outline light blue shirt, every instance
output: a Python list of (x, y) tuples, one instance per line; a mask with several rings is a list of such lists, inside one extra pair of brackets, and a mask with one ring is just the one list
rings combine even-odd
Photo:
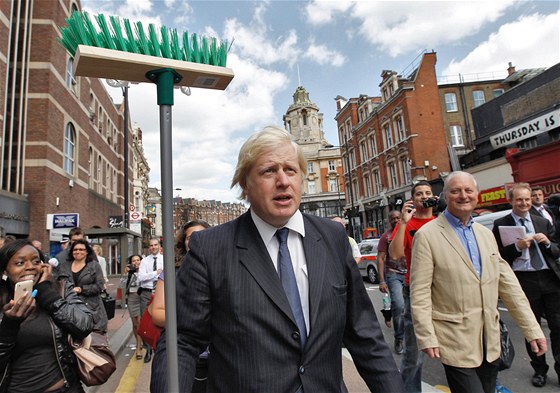
[[(537, 270), (532, 266), (529, 252), (522, 252), (522, 255), (514, 260), (512, 264), (512, 270), (517, 271), (533, 272)], [(526, 214), (526, 217), (521, 217), (512, 212), (511, 214), (514, 219), (517, 226), (523, 226), (520, 220), (522, 218), (525, 220), (524, 225), (527, 231), (527, 235), (531, 235), (535, 234), (534, 226), (533, 225), (530, 214)], [(543, 264), (542, 269), (548, 269), (548, 265), (543, 261), (545, 260), (538, 245), (536, 248)], [(517, 251), (522, 251), (516, 246)], [(534, 240), (533, 242), (537, 244)]]
[(443, 214), (460, 240), (471, 261), (476, 272), (480, 279), (482, 272), (481, 258), (476, 239), (472, 227), (473, 221), (472, 216), (469, 221), (466, 227), (458, 218), (453, 215), (446, 209)]

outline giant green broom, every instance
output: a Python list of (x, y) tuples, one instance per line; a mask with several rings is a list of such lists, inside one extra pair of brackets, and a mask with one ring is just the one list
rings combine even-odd
[[(160, 108), (160, 120), (162, 196), (164, 251), (164, 269), (169, 272), (174, 272), (174, 256), (173, 242), (169, 240), (174, 238), (172, 216), (173, 199), (171, 106), (173, 105), (173, 85), (224, 90), (234, 77), (232, 70), (225, 68), (227, 55), (230, 48), (227, 41), (219, 42), (213, 38), (199, 37), (195, 34), (183, 33), (181, 39), (175, 29), (160, 28), (159, 32), (153, 24), (149, 25), (147, 35), (140, 21), (133, 25), (126, 19), (122, 21), (117, 17), (109, 17), (110, 24), (102, 14), (93, 19), (85, 12), (74, 12), (66, 21), (69, 26), (61, 28), (61, 37), (59, 41), (74, 58), (74, 75), (138, 82), (153, 82), (157, 84), (157, 95)], [(166, 280), (165, 291), (166, 321), (167, 382), (168, 392), (179, 392), (177, 353), (177, 328), (175, 286), (175, 280)]]

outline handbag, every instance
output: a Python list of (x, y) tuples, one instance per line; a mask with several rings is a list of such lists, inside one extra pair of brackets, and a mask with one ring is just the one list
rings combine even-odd
[(80, 379), (85, 385), (90, 386), (101, 385), (107, 381), (116, 369), (116, 364), (115, 357), (109, 346), (108, 340), (106, 336), (96, 332), (92, 332), (80, 342), (74, 339), (69, 334), (69, 343), (76, 357), (77, 361), (78, 371)]
[(142, 338), (145, 343), (155, 350), (157, 342), (160, 336), (163, 329), (157, 326), (153, 323), (151, 315), (148, 310), (150, 305), (153, 301), (154, 295), (152, 294), (150, 301), (143, 314), (140, 321), (138, 328), (138, 333)]
[(499, 320), (500, 334), (500, 338), (501, 352), (499, 362), (499, 371), (503, 370), (508, 369), (512, 366), (515, 354), (514, 346), (510, 338), (509, 332), (505, 323), (501, 319)]
[(108, 320), (114, 318), (115, 314), (116, 300), (110, 295), (105, 291), (104, 290), (101, 294), (101, 298), (107, 315)]

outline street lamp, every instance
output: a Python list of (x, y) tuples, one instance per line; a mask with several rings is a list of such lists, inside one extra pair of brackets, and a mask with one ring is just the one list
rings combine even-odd
[(120, 87), (123, 93), (124, 111), (124, 141), (123, 139), (124, 147), (124, 178), (123, 182), (124, 206), (124, 228), (129, 228), (129, 219), (128, 215), (129, 203), (129, 184), (128, 168), (129, 164), (128, 149), (128, 129), (129, 109), (128, 94), (129, 82), (112, 79), (105, 79), (108, 85), (115, 88)]

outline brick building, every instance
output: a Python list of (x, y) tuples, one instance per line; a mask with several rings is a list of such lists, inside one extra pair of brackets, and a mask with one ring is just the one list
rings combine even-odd
[[(42, 241), (45, 252), (56, 253), (60, 232), (68, 231), (68, 227), (57, 232), (56, 225), (69, 217), (79, 218), (79, 225), (84, 228), (108, 228), (110, 217), (123, 216), (124, 210), (124, 115), (115, 105), (99, 79), (74, 76), (72, 59), (55, 39), (60, 36), (56, 26), (62, 26), (72, 11), (80, 9), (80, 2), (73, 0), (28, 2), (30, 1), (0, 1), (0, 135), (1, 139), (0, 204), (0, 224), (9, 233)], [(64, 218), (52, 223), (53, 214)], [(132, 176), (132, 170), (126, 167), (130, 180)], [(130, 142), (134, 140), (128, 129)], [(130, 157), (131, 149), (129, 145), (127, 149)]]
[(385, 230), (388, 211), (399, 207), (405, 198), (410, 198), (410, 189), (414, 181), (426, 180), (433, 184), (436, 194), (442, 189), (442, 179), (450, 170), (447, 137), (444, 126), (435, 69), (436, 53), (424, 53), (409, 75), (403, 76), (391, 70), (384, 70), (381, 75), (382, 80), (380, 84), (381, 97), (370, 97), (365, 95), (347, 100), (340, 96), (336, 100), (338, 133), (342, 151), (346, 189), (346, 208), (351, 216), (353, 231), (351, 235), (357, 239), (363, 238), (359, 230), (368, 227), (377, 228), (379, 234)]

